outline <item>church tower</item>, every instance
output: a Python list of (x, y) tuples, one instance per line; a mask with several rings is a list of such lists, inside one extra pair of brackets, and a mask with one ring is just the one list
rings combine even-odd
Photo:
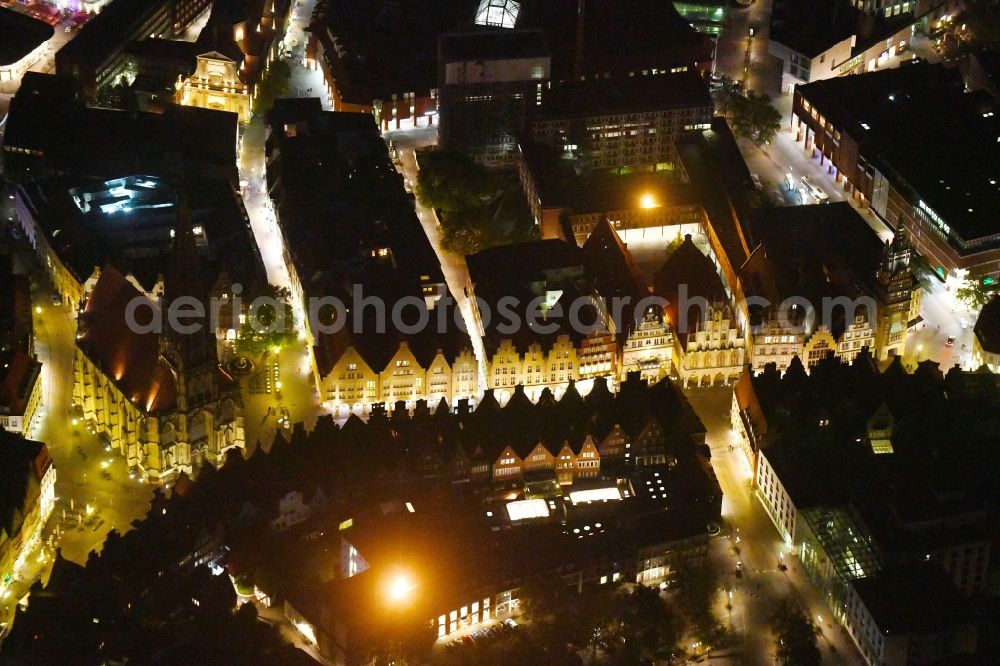
[(895, 355), (902, 356), (905, 351), (906, 333), (911, 321), (919, 315), (920, 297), (919, 283), (911, 267), (912, 247), (904, 230), (900, 229), (894, 236), (893, 241), (885, 243), (881, 263), (877, 273), (878, 290), (877, 303), (879, 309), (875, 334), (875, 344), (879, 360)]

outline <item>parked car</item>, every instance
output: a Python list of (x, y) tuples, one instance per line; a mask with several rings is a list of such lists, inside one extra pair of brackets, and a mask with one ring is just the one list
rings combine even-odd
[(806, 188), (809, 194), (819, 202), (824, 203), (828, 202), (829, 196), (821, 189), (807, 176), (801, 176), (801, 182)]
[(62, 299), (59, 293), (52, 293), (51, 296), (51, 301), (54, 306), (62, 306)]

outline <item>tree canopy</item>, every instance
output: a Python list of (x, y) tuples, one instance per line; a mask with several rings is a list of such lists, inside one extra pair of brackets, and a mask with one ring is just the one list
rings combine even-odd
[(758, 95), (751, 90), (746, 97), (738, 96), (732, 99), (733, 129), (737, 137), (748, 139), (759, 147), (772, 141), (781, 127), (781, 113), (772, 106), (770, 95)]
[(772, 617), (772, 625), (776, 638), (776, 657), (779, 663), (791, 666), (819, 666), (823, 658), (817, 644), (817, 629), (799, 605), (789, 599), (785, 599), (779, 604)]
[(994, 282), (989, 284), (984, 284), (982, 280), (977, 279), (973, 279), (968, 281), (966, 285), (958, 288), (955, 293), (956, 297), (963, 302), (970, 308), (974, 310), (980, 310), (995, 297), (1000, 296), (1000, 285)]
[(717, 106), (719, 113), (725, 116), (729, 116), (732, 112), (738, 98), (742, 98), (742, 83), (722, 74), (720, 78), (720, 84), (716, 89), (712, 91), (712, 96)]
[(251, 302), (245, 320), (241, 325), (235, 344), (237, 352), (250, 356), (259, 356), (269, 349), (287, 346), (297, 338), (296, 327), (297, 325), (290, 302), (291, 294), (287, 288), (269, 285), (258, 304)]
[(275, 100), (286, 95), (290, 87), (291, 69), (288, 63), (281, 59), (275, 59), (269, 66), (266, 74), (256, 86), (256, 96), (253, 103), (252, 114), (261, 115), (267, 112), (273, 105)]
[(530, 239), (534, 233), (534, 224), (525, 198), (517, 179), (490, 171), (464, 154), (451, 151), (434, 151), (421, 154), (416, 194), (421, 204), (437, 211), (441, 225), (441, 243), (444, 248), (457, 254), (468, 255), (493, 246)]
[(521, 605), (529, 621), (521, 624), (513, 634), (494, 641), (480, 642), (457, 651), (446, 662), (477, 664), (539, 663), (554, 664), (582, 664), (581, 653), (590, 653), (590, 662), (623, 666), (650, 661), (669, 659), (678, 655), (683, 626), (680, 616), (656, 589), (639, 585), (630, 589), (614, 585), (589, 585), (579, 592), (557, 578), (531, 581), (521, 589)]

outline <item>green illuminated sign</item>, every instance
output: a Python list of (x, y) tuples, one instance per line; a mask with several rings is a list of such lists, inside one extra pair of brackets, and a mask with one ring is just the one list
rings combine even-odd
[(984, 277), (982, 281), (983, 286), (984, 285), (993, 285), (995, 282), (994, 278), (990, 277)]

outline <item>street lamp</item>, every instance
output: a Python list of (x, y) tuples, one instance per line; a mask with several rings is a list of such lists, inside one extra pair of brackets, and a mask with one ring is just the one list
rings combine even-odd
[(412, 576), (405, 572), (397, 572), (391, 576), (387, 582), (385, 590), (387, 601), (394, 606), (400, 606), (408, 603), (412, 600), (413, 592), (417, 588)]
[(650, 192), (646, 192), (641, 196), (640, 201), (640, 208), (645, 209), (650, 209), (658, 207), (659, 205), (656, 198), (654, 194)]

